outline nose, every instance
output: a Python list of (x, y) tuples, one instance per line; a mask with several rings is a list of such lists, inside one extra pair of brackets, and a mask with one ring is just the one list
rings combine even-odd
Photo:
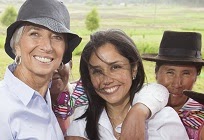
[(105, 86), (109, 85), (115, 80), (109, 75), (103, 75), (102, 81)]
[(51, 40), (49, 37), (44, 37), (42, 40), (42, 45), (41, 49), (45, 52), (47, 53), (51, 53), (53, 49), (52, 47)]
[(174, 78), (173, 83), (174, 87), (177, 88), (181, 87), (183, 82), (182, 81), (182, 77), (178, 75), (177, 74)]

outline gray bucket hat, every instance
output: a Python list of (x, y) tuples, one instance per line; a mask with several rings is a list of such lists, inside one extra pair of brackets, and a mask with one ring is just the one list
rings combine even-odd
[(65, 5), (61, 2), (57, 0), (26, 0), (19, 10), (17, 20), (7, 28), (7, 35), (5, 45), (5, 50), (8, 55), (13, 59), (15, 58), (15, 54), (12, 51), (10, 44), (11, 39), (15, 30), (21, 26), (26, 23), (30, 23), (38, 25), (40, 25), (49, 29), (52, 31), (59, 33), (63, 33), (67, 35), (67, 38), (68, 48), (65, 52), (63, 58), (63, 63), (67, 63), (72, 57), (72, 53), (75, 48), (79, 45), (81, 41), (81, 37), (80, 37), (76, 34), (71, 32), (70, 29), (70, 18), (69, 13)]
[(160, 45), (158, 54), (142, 54), (142, 59), (149, 61), (159, 62), (164, 63), (185, 64), (202, 65), (204, 65), (204, 60), (202, 59), (201, 52), (201, 46), (202, 48), (201, 39), (201, 34), (196, 32), (188, 32), (168, 31), (164, 31), (162, 39)]

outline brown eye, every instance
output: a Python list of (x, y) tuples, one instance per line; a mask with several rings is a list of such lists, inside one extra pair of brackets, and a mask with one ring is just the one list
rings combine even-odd
[(102, 74), (103, 73), (102, 70), (98, 69), (92, 69), (92, 74), (97, 75), (95, 74), (99, 75), (97, 74)]
[(59, 40), (59, 41), (64, 40), (64, 37), (61, 35), (55, 34), (51, 37), (54, 39)]
[(190, 75), (190, 72), (187, 71), (182, 74), (186, 75)]
[(175, 73), (172, 71), (167, 71), (166, 74), (173, 75)]
[(116, 69), (114, 70), (122, 68), (120, 65), (114, 65), (113, 64), (112, 69)]
[(40, 35), (36, 32), (32, 32), (31, 31), (30, 36), (33, 36), (36, 37)]

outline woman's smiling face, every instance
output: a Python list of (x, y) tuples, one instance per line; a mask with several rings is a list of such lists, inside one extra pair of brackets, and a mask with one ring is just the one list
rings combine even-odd
[(21, 69), (25, 74), (32, 75), (42, 75), (40, 76), (47, 75), (52, 75), (52, 74), (59, 66), (62, 61), (62, 59), (65, 49), (65, 42), (64, 35), (53, 32), (47, 29), (42, 27), (43, 26), (26, 25), (24, 28), (22, 35), (19, 41), (16, 45), (15, 47), (16, 51), (16, 55), (21, 56), (21, 64), (17, 66), (22, 68)]
[(197, 77), (197, 71), (195, 66), (181, 65), (177, 65), (165, 64), (161, 66), (156, 74), (156, 78), (158, 83), (163, 85), (168, 89), (170, 94), (169, 98), (168, 105), (172, 107), (176, 110), (179, 110), (186, 102), (188, 98), (188, 97), (183, 94), (183, 90), (192, 90), (193, 86), (196, 81)]
[(117, 104), (125, 101), (125, 100), (129, 101), (129, 91), (132, 84), (132, 78), (133, 76), (131, 66), (128, 59), (124, 57), (116, 50), (115, 46), (109, 43), (107, 43), (97, 49), (96, 52), (93, 52), (89, 60), (89, 72), (91, 79), (91, 81), (98, 95), (104, 99), (107, 102), (111, 104)]

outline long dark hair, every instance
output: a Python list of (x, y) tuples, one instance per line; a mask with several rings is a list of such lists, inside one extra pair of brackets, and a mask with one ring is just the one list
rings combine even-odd
[(123, 31), (119, 30), (110, 29), (110, 30), (103, 31), (99, 31), (95, 33), (90, 36), (90, 40), (86, 45), (81, 55), (80, 66), (80, 72), (82, 81), (89, 103), (88, 109), (83, 116), (78, 119), (80, 119), (85, 117), (87, 121), (86, 126), (86, 131), (87, 135), (90, 140), (99, 140), (100, 138), (98, 130), (98, 123), (99, 119), (104, 107), (105, 107), (105, 100), (100, 97), (96, 92), (92, 84), (89, 73), (89, 61), (91, 54), (97, 50), (98, 48), (107, 43), (110, 43), (114, 45), (117, 50), (120, 54), (128, 59), (132, 69), (133, 69), (136, 64), (137, 66), (137, 73), (136, 78), (132, 81), (132, 85), (130, 89), (130, 103), (132, 103), (133, 98), (135, 94), (135, 93), (139, 91), (143, 85), (145, 77), (144, 69), (140, 55), (134, 43), (131, 38), (126, 35)]

